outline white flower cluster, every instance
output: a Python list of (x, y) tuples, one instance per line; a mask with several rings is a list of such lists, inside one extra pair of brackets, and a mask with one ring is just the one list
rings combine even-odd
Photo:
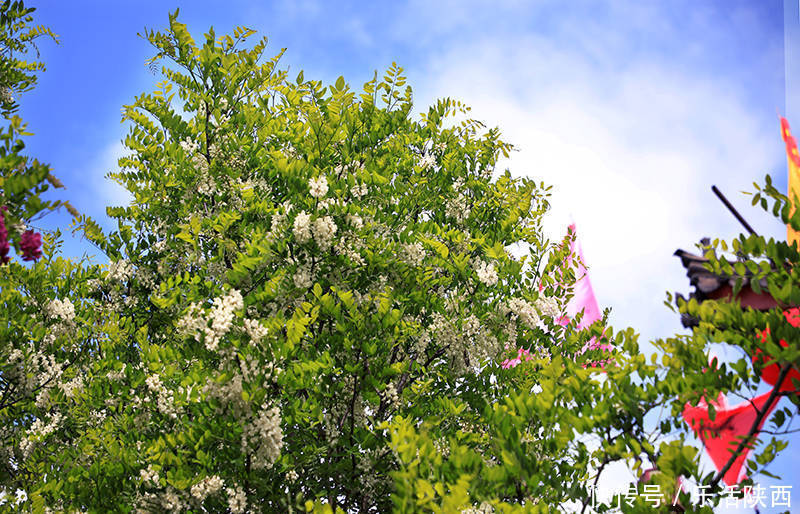
[(212, 144), (209, 148), (209, 157), (212, 159), (217, 159), (222, 156), (222, 151), (220, 147), (216, 144)]
[(413, 346), (413, 350), (418, 357), (424, 355), (428, 346), (431, 342), (431, 338), (430, 333), (426, 330), (422, 330), (417, 336)]
[[(206, 195), (211, 195), (215, 193), (217, 189), (216, 184), (213, 179), (208, 173), (209, 167), (209, 163), (205, 155), (199, 152), (200, 145), (187, 137), (185, 140), (178, 143), (185, 153), (191, 155), (191, 163), (197, 171), (197, 179), (196, 190), (199, 194)], [(219, 149), (212, 145), (209, 151), (213, 158), (219, 154)]]
[(214, 179), (208, 172), (208, 166), (207, 162), (202, 154), (196, 154), (192, 161), (199, 170), (196, 186), (197, 193), (207, 196), (213, 196), (217, 191), (217, 185)]
[(233, 514), (240, 514), (245, 512), (247, 505), (245, 492), (242, 487), (237, 485), (235, 488), (231, 487), (225, 489), (228, 497), (228, 506)]
[(446, 216), (453, 218), (459, 223), (463, 223), (466, 218), (471, 214), (471, 210), (467, 204), (467, 198), (460, 194), (455, 197), (448, 200), (445, 204), (445, 212)]
[(348, 224), (354, 228), (352, 229), (358, 230), (363, 227), (363, 220), (359, 215), (355, 214), (348, 214), (345, 219)]
[(108, 280), (113, 281), (123, 282), (129, 279), (133, 276), (134, 272), (132, 264), (127, 259), (123, 259), (113, 262), (109, 265), (107, 277)]
[(238, 182), (241, 191), (252, 190), (260, 191), (266, 193), (270, 193), (271, 189), (268, 182), (264, 178), (258, 177), (252, 178), (242, 181), (240, 178)]
[(379, 479), (374, 472), (375, 465), (378, 460), (378, 452), (374, 450), (362, 451), (358, 454), (357, 467), (359, 476), (360, 488), (364, 496), (369, 500), (374, 494), (376, 489), (379, 484)]
[(354, 245), (348, 244), (345, 238), (341, 238), (334, 247), (334, 250), (337, 254), (346, 256), (350, 259), (351, 263), (357, 266), (365, 266), (365, 261), (359, 252), (361, 247), (357, 240)]
[(193, 141), (191, 138), (187, 137), (185, 140), (178, 143), (185, 153), (190, 154), (194, 154), (199, 148), (199, 144)]
[(459, 340), (459, 334), (454, 324), (447, 319), (441, 314), (437, 312), (432, 314), (432, 323), (430, 327), (430, 332), (440, 346), (455, 346)]
[(187, 309), (187, 310), (177, 323), (177, 333), (183, 337), (193, 337), (199, 341), (200, 339), (200, 335), (206, 327), (203, 310), (200, 304), (194, 301)]
[(191, 162), (198, 172), (201, 177), (207, 174), (209, 168), (209, 164), (206, 157), (203, 153), (197, 152), (192, 157)]
[[(140, 284), (146, 288), (151, 290), (155, 289), (156, 285), (156, 278), (153, 272), (146, 268), (140, 268), (137, 273), (137, 279)], [(165, 246), (166, 242), (161, 241)], [(154, 246), (159, 244), (157, 242)]]
[(368, 189), (365, 184), (355, 184), (350, 190), (352, 196), (359, 199), (367, 195)]
[(151, 485), (158, 486), (159, 480), (159, 476), (158, 472), (153, 469), (150, 464), (146, 469), (141, 469), (139, 473), (142, 481)]
[(471, 210), (468, 204), (467, 199), (463, 192), (464, 184), (464, 179), (460, 177), (455, 179), (452, 186), (456, 194), (456, 196), (447, 200), (445, 204), (445, 212), (446, 216), (453, 218), (459, 223), (463, 223), (465, 219), (469, 217)]
[(444, 438), (438, 438), (433, 440), (433, 445), (436, 451), (445, 458), (449, 457), (450, 453), (450, 444), (448, 440)]
[(384, 391), (384, 398), (389, 408), (395, 408), (400, 404), (400, 399), (396, 388), (393, 383), (389, 383)]
[(341, 433), (339, 426), (339, 419), (341, 415), (340, 408), (335, 408), (338, 406), (334, 406), (334, 410), (323, 412), (323, 426), (325, 434), (325, 438), (328, 444), (333, 447), (337, 444)]
[(27, 356), (18, 348), (10, 352), (7, 361), (4, 378), (9, 381), (16, 381), (19, 392), (26, 395), (31, 394), (39, 387), (55, 380), (62, 374), (66, 362), (57, 362), (53, 355), (34, 348), (32, 342), (29, 347), (30, 351)]
[(74, 321), (75, 315), (75, 309), (69, 298), (65, 298), (64, 300), (54, 299), (50, 301), (46, 307), (47, 315), (55, 319), (60, 319), (65, 322), (70, 323)]
[(293, 469), (290, 469), (286, 474), (286, 480), (292, 483), (296, 482), (299, 477), (297, 472)]
[(334, 198), (325, 198), (327, 199), (323, 199), (318, 202), (318, 210), (327, 210), (336, 205), (337, 205), (337, 200)]
[(308, 289), (313, 283), (313, 279), (311, 271), (311, 265), (307, 263), (297, 267), (297, 269), (293, 277), (293, 282), (297, 288), (304, 289)]
[(469, 356), (471, 365), (474, 366), (478, 365), (487, 359), (493, 358), (499, 350), (499, 343), (495, 336), (484, 329), (478, 317), (473, 314), (471, 314), (462, 321), (462, 343), (465, 347)]
[(402, 254), (404, 261), (410, 265), (415, 266), (421, 265), (426, 256), (426, 252), (421, 242), (417, 242), (412, 244), (402, 244)]
[(243, 298), (238, 290), (233, 289), (226, 295), (214, 299), (211, 308), (208, 313), (211, 323), (210, 328), (207, 321), (203, 316), (203, 309), (196, 303), (192, 303), (178, 324), (179, 333), (185, 336), (193, 336), (199, 343), (203, 335), (206, 348), (211, 351), (216, 351), (222, 338), (231, 328), (234, 318), (235, 311), (243, 309)]
[[(51, 390), (48, 386), (43, 386), (37, 394), (35, 401), (35, 405), (40, 409), (46, 409), (50, 404), (51, 400), (50, 395)], [(2, 453), (0, 451), (0, 456)]]
[[(27, 501), (28, 497), (27, 493), (21, 489), (16, 489), (14, 497), (13, 502), (20, 510), (15, 510), (19, 512), (23, 508), (20, 506)], [(10, 509), (12, 502), (11, 497), (5, 489), (0, 489), (0, 506), (6, 505), (7, 501)]]
[(294, 219), (293, 230), (294, 236), (298, 243), (307, 243), (311, 238), (311, 215), (302, 210)]
[(337, 231), (337, 227), (333, 220), (329, 215), (315, 219), (311, 228), (315, 240), (322, 251), (327, 251), (331, 247), (333, 238)]
[(529, 328), (533, 328), (537, 326), (540, 320), (537, 310), (528, 302), (520, 298), (512, 298), (506, 301), (506, 310), (514, 314), (526, 324)]
[(418, 166), (423, 169), (427, 169), (435, 166), (436, 162), (435, 158), (430, 154), (426, 153), (418, 163)]
[(255, 383), (258, 377), (263, 376), (264, 380), (261, 385), (265, 388), (269, 387), (271, 381), (276, 382), (278, 377), (282, 372), (282, 368), (273, 364), (263, 362), (254, 356), (248, 355), (244, 355), (239, 357), (239, 367), (244, 381), (251, 383)]
[(65, 394), (67, 398), (73, 398), (83, 389), (84, 385), (83, 379), (82, 375), (77, 375), (71, 380), (67, 382), (59, 384), (61, 388)]
[(174, 489), (170, 487), (161, 497), (161, 505), (165, 511), (170, 512), (182, 512), (185, 508), (185, 504), (180, 498), (177, 493)]
[(157, 408), (161, 413), (174, 419), (178, 418), (174, 402), (174, 394), (166, 388), (158, 375), (151, 375), (146, 378), (145, 382), (149, 390), (157, 395)]
[(483, 502), (477, 507), (470, 507), (462, 510), (460, 514), (492, 514), (496, 511), (489, 502)]
[(309, 179), (309, 183), (310, 195), (315, 198), (320, 198), (324, 197), (327, 193), (329, 188), (326, 178), (323, 176), (318, 177)]
[(218, 399), (220, 403), (216, 410), (218, 414), (222, 413), (227, 406), (236, 417), (241, 417), (250, 412), (250, 405), (242, 400), (243, 382), (243, 378), (240, 374), (236, 373), (227, 381), (221, 382), (214, 380), (209, 380), (203, 389), (203, 393), (209, 397)]
[(267, 236), (267, 240), (273, 241), (278, 238), (281, 234), (284, 228), (284, 224), (287, 218), (286, 213), (288, 209), (285, 211), (278, 211), (273, 214), (271, 218), (270, 227), (270, 231)]
[(480, 281), (487, 286), (494, 286), (498, 280), (498, 275), (493, 264), (480, 261), (472, 263)]
[(267, 328), (262, 325), (259, 321), (250, 319), (245, 319), (243, 324), (245, 331), (250, 338), (251, 344), (255, 345), (261, 342), (268, 334)]
[(99, 427), (105, 421), (107, 417), (107, 412), (105, 408), (101, 410), (95, 410), (91, 411), (89, 416), (92, 424), (96, 427)]
[(224, 485), (223, 480), (218, 476), (214, 475), (212, 476), (208, 476), (204, 478), (199, 482), (193, 485), (190, 490), (191, 495), (200, 502), (202, 502), (209, 496), (215, 495), (221, 490)]
[(535, 307), (537, 308), (541, 315), (553, 318), (559, 316), (560, 312), (558, 301), (554, 297), (544, 296), (540, 296), (534, 303)]
[(206, 347), (213, 351), (217, 346), (222, 336), (227, 333), (231, 326), (234, 318), (234, 312), (244, 308), (243, 298), (238, 290), (232, 289), (226, 296), (215, 298), (212, 305), (209, 315), (211, 319), (211, 326), (206, 335)]
[(6, 87), (0, 87), (0, 102), (6, 103), (10, 103), (13, 102), (14, 98), (13, 97), (10, 89)]
[(253, 469), (269, 469), (279, 457), (283, 444), (283, 433), (280, 425), (281, 421), (280, 411), (277, 406), (270, 408), (264, 405), (256, 418), (244, 425), (242, 436), (242, 449), (243, 453), (254, 451), (252, 463)]
[(52, 417), (49, 423), (40, 418), (35, 421), (28, 430), (25, 438), (20, 441), (20, 449), (25, 458), (29, 457), (34, 448), (36, 443), (42, 440), (59, 428), (62, 417), (60, 413), (56, 412)]

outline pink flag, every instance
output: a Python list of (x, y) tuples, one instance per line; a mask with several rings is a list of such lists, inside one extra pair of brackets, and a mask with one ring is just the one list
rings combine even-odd
[[(565, 308), (565, 315), (558, 319), (558, 323), (565, 326), (569, 323), (571, 318), (583, 311), (583, 316), (577, 328), (581, 330), (602, 318), (586, 268), (582, 265), (583, 256), (581, 247), (576, 238), (570, 245), (570, 255), (567, 259), (566, 266), (572, 266), (572, 256), (577, 254), (580, 258), (576, 272), (576, 282), (573, 289), (574, 295)], [(533, 359), (528, 351), (519, 347), (517, 357), (504, 360), (501, 364), (504, 369), (515, 367), (524, 361)], [(595, 337), (592, 337), (584, 346), (577, 355), (581, 355), (589, 350), (599, 349), (605, 351), (609, 351), (613, 349), (612, 345), (598, 343)], [(584, 364), (584, 367), (590, 366), (603, 368), (606, 363), (610, 362), (610, 359), (603, 359)], [(568, 229), (573, 235), (576, 231), (575, 224), (571, 224)], [(540, 291), (545, 287), (540, 284)]]
[[(584, 329), (602, 317), (587, 271), (583, 264), (583, 255), (581, 246), (576, 236), (570, 246), (570, 257), (567, 264), (571, 264), (572, 256), (577, 255), (580, 261), (578, 264), (576, 272), (576, 282), (574, 286), (574, 294), (572, 298), (568, 303), (566, 307), (566, 316), (573, 317), (582, 311), (585, 312), (577, 329)], [(576, 227), (574, 223), (569, 226), (569, 232), (576, 235)]]
[[(577, 327), (581, 331), (602, 317), (587, 270), (583, 264), (584, 259), (580, 243), (577, 239), (576, 227), (574, 223), (569, 226), (569, 233), (576, 235), (570, 246), (570, 256), (567, 261), (567, 265), (572, 265), (572, 258), (577, 255), (579, 260), (576, 271), (576, 280), (573, 290), (573, 296), (566, 306), (565, 315), (561, 320), (562, 325), (568, 324), (571, 318), (583, 311), (583, 316)], [(600, 349), (604, 351), (612, 351), (612, 345), (599, 343), (593, 336), (584, 346), (578, 354), (582, 354), (589, 350)], [(599, 361), (591, 364), (594, 368), (598, 363), (602, 368), (606, 361)]]

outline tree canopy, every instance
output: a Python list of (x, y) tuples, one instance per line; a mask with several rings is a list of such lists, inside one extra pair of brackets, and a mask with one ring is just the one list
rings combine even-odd
[[(156, 52), (150, 63), (165, 79), (122, 110), (130, 130), (124, 142), (129, 152), (110, 176), (132, 193), (131, 204), (107, 208), (118, 227), (109, 234), (76, 210), (74, 227), (105, 254), (108, 265), (58, 257), (58, 233), (45, 235), (42, 256), (29, 265), (13, 260), (0, 267), (0, 488), (27, 493), (22, 505), (34, 511), (252, 512), (540, 512), (613, 508), (618, 499), (598, 506), (591, 489), (614, 462), (660, 470), (651, 479), (671, 505), (681, 475), (717, 487), (720, 477), (699, 475), (697, 449), (685, 442), (684, 403), (759, 383), (748, 356), (732, 366), (709, 367), (704, 349), (719, 340), (754, 352), (756, 328), (772, 327), (772, 337), (796, 341), (793, 328), (779, 323), (780, 312), (761, 313), (714, 301), (682, 307), (703, 321), (693, 334), (654, 341), (660, 355), (644, 356), (633, 329), (616, 330), (601, 320), (579, 331), (580, 317), (563, 323), (562, 315), (576, 277), (568, 241), (547, 241), (541, 223), (549, 205), (549, 186), (496, 169), (499, 158), (511, 149), (496, 130), (470, 118), (468, 107), (443, 98), (417, 118), (402, 68), (395, 64), (355, 92), (341, 77), (330, 85), (280, 69), (281, 52), (269, 58), (266, 39), (251, 42), (255, 32), (245, 26), (219, 37), (212, 29), (197, 43), (175, 12), (165, 30), (143, 33)], [(0, 197), (8, 227), (63, 204), (40, 200), (47, 184), (59, 185), (47, 167), (25, 157), (14, 100), (3, 103), (6, 126)], [(732, 243), (748, 259), (733, 263), (714, 257), (711, 267), (725, 272), (742, 267), (766, 278), (781, 304), (798, 304), (797, 248), (753, 236)], [(4, 87), (17, 93), (33, 85), (37, 67), (12, 57), (34, 36), (51, 32), (30, 26), (30, 10), (5, 0), (2, 31)], [(770, 342), (762, 349), (788, 372), (800, 356), (796, 346), (785, 349)], [(785, 446), (773, 439), (755, 459), (761, 469)], [(766, 194), (788, 220), (788, 199), (767, 183)], [(650, 511), (653, 506), (640, 497), (620, 505), (625, 512)], [(581, 352), (593, 336), (614, 346), (610, 356), (597, 349)], [(513, 368), (500, 366), (522, 348), (530, 358)], [(796, 407), (777, 412), (776, 426), (796, 413)], [(608, 356), (614, 362), (600, 370), (590, 363)]]

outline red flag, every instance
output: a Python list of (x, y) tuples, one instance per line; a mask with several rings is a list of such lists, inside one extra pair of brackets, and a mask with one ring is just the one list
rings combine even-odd
[[(684, 409), (683, 414), (684, 419), (693, 429), (695, 433), (701, 440), (718, 471), (722, 470), (740, 443), (743, 437), (747, 435), (758, 414), (765, 406), (771, 391), (755, 398), (748, 402), (744, 402), (732, 408), (728, 407), (724, 395), (720, 396), (714, 404), (716, 411), (716, 418), (712, 421), (708, 414), (708, 406), (704, 400), (700, 401), (696, 407), (687, 404)], [(732, 486), (738, 484), (741, 480), (742, 469), (751, 450), (745, 448), (725, 474), (723, 479), (727, 485)], [(774, 401), (763, 418), (757, 426), (756, 437), (778, 402)]]
[[(794, 382), (800, 382), (800, 371), (795, 367), (790, 370), (780, 387), (780, 391), (796, 391), (800, 393)], [(776, 385), (780, 374), (780, 366), (775, 363), (762, 369), (761, 377), (764, 381), (774, 386)], [(795, 307), (784, 311), (783, 314), (789, 324), (794, 327), (800, 327), (800, 308)], [(757, 349), (752, 358), (754, 365), (758, 361), (767, 361), (768, 359), (762, 353), (760, 349)], [(758, 334), (759, 340), (763, 343), (767, 341), (767, 337), (770, 333), (770, 329), (768, 326), (765, 330)], [(782, 339), (778, 342), (784, 348), (788, 347), (788, 343)]]

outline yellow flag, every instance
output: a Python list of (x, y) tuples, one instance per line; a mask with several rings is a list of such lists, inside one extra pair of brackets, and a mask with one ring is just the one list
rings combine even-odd
[[(787, 195), (793, 203), (795, 196), (800, 197), (800, 155), (795, 138), (791, 135), (789, 123), (785, 118), (780, 117), (782, 137), (785, 143), (788, 163), (788, 191)], [(787, 242), (791, 244), (800, 240), (800, 235), (787, 224)], [(790, 212), (794, 213), (794, 209)]]

